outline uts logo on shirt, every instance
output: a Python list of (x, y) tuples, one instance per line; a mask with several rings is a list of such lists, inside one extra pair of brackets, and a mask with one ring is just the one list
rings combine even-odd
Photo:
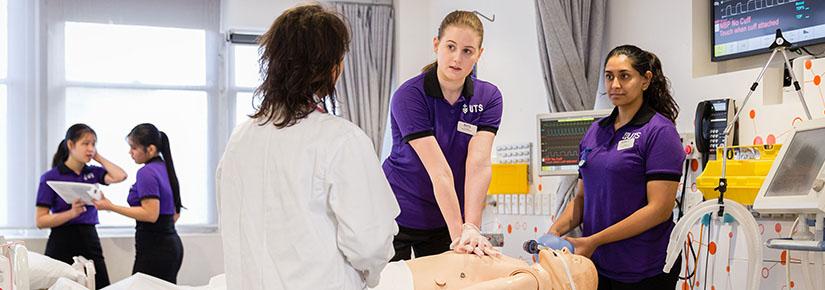
[(483, 110), (483, 106), (482, 104), (478, 104), (470, 105), (464, 104), (462, 110), (464, 114), (468, 113), (469, 112), (473, 113), (478, 112), (482, 112)]
[(640, 138), (641, 132), (626, 132), (622, 138), (622, 140), (635, 139), (636, 139)]
[(83, 176), (83, 180), (85, 181), (94, 179), (94, 173), (88, 173)]

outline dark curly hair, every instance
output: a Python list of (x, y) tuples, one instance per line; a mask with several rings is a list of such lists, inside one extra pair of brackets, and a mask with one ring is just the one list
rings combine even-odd
[(259, 40), (261, 54), (260, 63), (260, 71), (263, 76), (263, 81), (254, 94), (262, 101), (251, 118), (261, 118), (260, 126), (271, 123), (280, 128), (291, 126), (301, 119), (306, 117), (320, 105), (327, 109), (327, 103), (332, 104), (334, 112), (335, 100), (335, 85), (339, 74), (342, 70), (342, 61), (349, 48), (350, 34), (342, 16), (317, 4), (312, 4), (290, 8), (277, 18), (269, 29)]
[(610, 51), (605, 59), (605, 66), (611, 57), (619, 55), (626, 55), (632, 62), (633, 68), (640, 74), (644, 76), (647, 71), (651, 72), (653, 76), (650, 81), (648, 89), (643, 91), (643, 101), (657, 112), (674, 122), (678, 115), (679, 107), (672, 96), (669, 81), (665, 76), (662, 69), (662, 65), (658, 57), (653, 53), (644, 50), (634, 45), (623, 45), (614, 48)]

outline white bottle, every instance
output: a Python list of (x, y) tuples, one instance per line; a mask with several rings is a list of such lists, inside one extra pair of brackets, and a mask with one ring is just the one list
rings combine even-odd
[(18, 243), (12, 246), (12, 255), (13, 262), (11, 266), (13, 267), (12, 270), (14, 274), (14, 278), (12, 282), (13, 286), (12, 290), (29, 290), (30, 288), (29, 272), (28, 257), (28, 253), (27, 248), (23, 245)]

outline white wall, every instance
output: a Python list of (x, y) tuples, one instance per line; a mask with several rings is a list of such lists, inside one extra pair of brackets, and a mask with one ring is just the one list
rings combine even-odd
[(478, 77), (494, 84), (501, 90), (504, 100), (502, 123), (495, 141), (495, 145), (528, 142), (536, 142), (535, 114), (548, 112), (545, 89), (542, 79), (543, 74), (540, 66), (537, 40), (534, 2), (530, 0), (508, 1), (420, 1), (396, 0), (396, 40), (397, 78), (399, 84), (420, 73), (420, 68), (436, 59), (432, 47), (432, 40), (437, 34), (438, 27), (444, 16), (455, 10), (476, 10), (489, 17), (495, 16), (495, 22), (482, 20), (485, 31), (483, 46), (485, 50), (478, 63)]
[[(223, 255), (221, 241), (219, 234), (181, 234), (184, 250), (184, 261), (178, 276), (178, 284), (183, 285), (197, 286), (207, 284), (211, 277), (225, 272), (223, 268)], [(132, 275), (132, 268), (134, 260), (134, 239), (132, 235), (122, 237), (107, 237), (101, 238), (101, 242), (111, 283), (119, 281)], [(44, 253), (47, 240), (46, 238), (23, 239), (30, 252)]]
[[(221, 26), (225, 31), (230, 29), (240, 31), (261, 32), (265, 31), (280, 14), (285, 10), (301, 3), (322, 2), (333, 2), (331, 1), (288, 0), (222, 0), (221, 7)], [(341, 2), (371, 3), (386, 4), (392, 3), (392, 0), (341, 0)]]

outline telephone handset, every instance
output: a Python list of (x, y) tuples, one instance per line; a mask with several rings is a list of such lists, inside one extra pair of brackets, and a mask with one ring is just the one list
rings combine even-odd
[(722, 145), (723, 140), (727, 141), (727, 146), (738, 145), (738, 130), (736, 124), (728, 138), (725, 139), (723, 135), (729, 120), (733, 119), (735, 111), (734, 101), (731, 99), (717, 99), (715, 100), (708, 100), (700, 102), (697, 106), (695, 118), (695, 137), (697, 151), (701, 154), (702, 160), (702, 168), (705, 168), (708, 161), (716, 159), (716, 148)]

